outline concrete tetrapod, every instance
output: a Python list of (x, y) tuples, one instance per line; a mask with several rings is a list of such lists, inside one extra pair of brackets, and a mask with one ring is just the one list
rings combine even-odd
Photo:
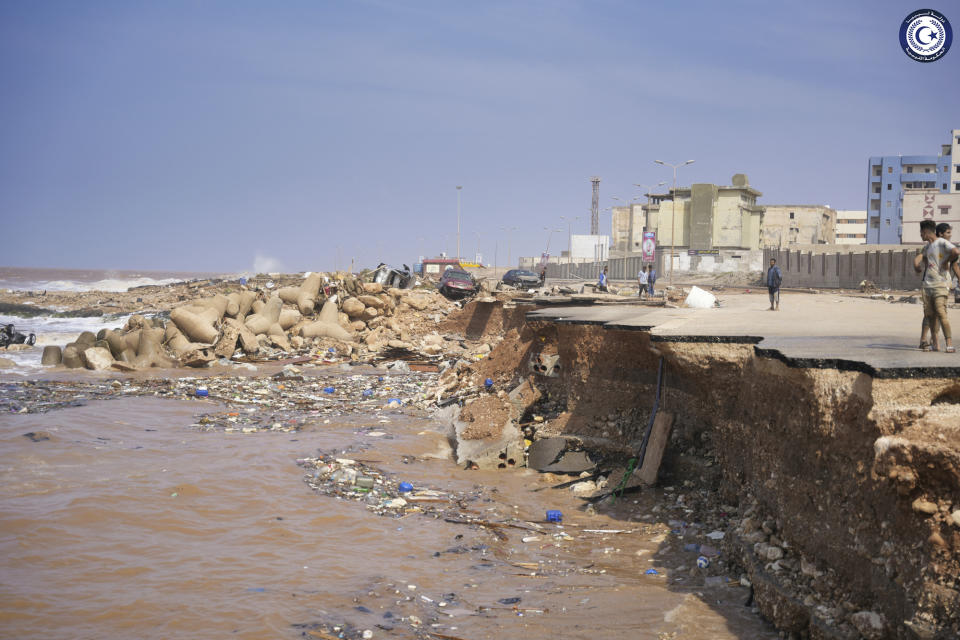
[(328, 337), (337, 339), (348, 342), (353, 340), (353, 336), (338, 324), (338, 311), (335, 303), (331, 300), (327, 300), (324, 304), (318, 317), (318, 320), (301, 328), (301, 335), (306, 338), (317, 337)]
[(301, 314), (305, 316), (313, 313), (320, 288), (322, 284), (322, 278), (318, 273), (313, 273), (305, 279), (300, 288), (296, 303)]
[(62, 361), (62, 351), (60, 347), (56, 345), (48, 345), (44, 347), (41, 359), (41, 365), (59, 365)]
[(144, 327), (140, 332), (140, 338), (136, 357), (132, 364), (139, 368), (146, 368), (155, 366), (164, 367), (172, 366), (173, 363), (162, 353), (161, 346), (165, 334), (164, 329)]
[(256, 335), (266, 334), (270, 331), (271, 326), (278, 323), (283, 302), (278, 296), (272, 296), (264, 305), (261, 311), (250, 316), (245, 319), (246, 326)]
[(300, 311), (293, 309), (285, 309), (281, 311), (279, 318), (279, 326), (285, 331), (289, 329), (301, 321), (302, 316)]
[(210, 344), (216, 342), (220, 331), (213, 325), (220, 319), (217, 310), (208, 308), (198, 313), (187, 307), (181, 307), (171, 310), (170, 318), (184, 335), (192, 341)]
[(83, 367), (83, 362), (81, 358), (79, 347), (74, 343), (70, 343), (64, 347), (62, 357), (62, 363), (68, 368), (79, 368)]

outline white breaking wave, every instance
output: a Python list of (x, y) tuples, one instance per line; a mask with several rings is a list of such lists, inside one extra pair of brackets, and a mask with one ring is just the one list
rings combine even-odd
[(173, 278), (157, 279), (145, 277), (128, 279), (106, 279), (88, 283), (66, 280), (41, 281), (5, 287), (18, 290), (39, 291), (66, 291), (79, 292), (98, 291), (119, 293), (125, 292), (134, 287), (154, 285), (159, 286), (182, 282), (183, 279)]
[(126, 315), (114, 318), (93, 317), (79, 318), (63, 318), (44, 316), (29, 318), (22, 318), (4, 315), (0, 315), (0, 327), (12, 323), (17, 331), (27, 334), (32, 333), (36, 335), (36, 343), (32, 348), (21, 351), (10, 351), (0, 350), (0, 356), (15, 362), (15, 368), (1, 371), (25, 374), (41, 368), (40, 363), (43, 347), (47, 345), (55, 345), (62, 346), (74, 340), (85, 331), (96, 333), (103, 329), (119, 329), (125, 325), (130, 316)]

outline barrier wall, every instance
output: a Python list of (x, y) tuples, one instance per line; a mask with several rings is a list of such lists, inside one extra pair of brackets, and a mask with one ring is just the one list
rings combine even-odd
[[(913, 259), (921, 251), (919, 247), (900, 249), (884, 248), (851, 250), (845, 247), (838, 252), (827, 253), (767, 248), (763, 250), (762, 272), (765, 272), (771, 258), (775, 258), (783, 274), (783, 287), (858, 289), (862, 280), (868, 280), (880, 288), (910, 290), (919, 288), (921, 277), (913, 268)], [(608, 275), (611, 280), (634, 280), (643, 264), (640, 257), (610, 259), (606, 262), (598, 262), (575, 264), (547, 264), (547, 278), (582, 279), (589, 282), (596, 281), (603, 266), (608, 266)], [(698, 264), (686, 263), (687, 256), (675, 257), (674, 268), (680, 271), (698, 271)], [(665, 262), (663, 252), (658, 252), (658, 261), (655, 267), (661, 279), (665, 277), (670, 264)], [(756, 271), (756, 266), (752, 260), (749, 267)]]
[(914, 257), (919, 253), (919, 248), (901, 249), (862, 249), (857, 252), (827, 253), (812, 254), (808, 252), (766, 248), (764, 252), (764, 265), (768, 267), (770, 258), (775, 258), (783, 274), (783, 288), (796, 287), (858, 289), (861, 281), (867, 280), (882, 288), (910, 290), (919, 287), (921, 277), (913, 268)]

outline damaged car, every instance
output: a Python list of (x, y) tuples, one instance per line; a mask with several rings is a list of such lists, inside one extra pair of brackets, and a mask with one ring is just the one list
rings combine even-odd
[(502, 279), (502, 283), (524, 290), (533, 289), (541, 286), (541, 280), (538, 275), (531, 271), (519, 269), (511, 269), (505, 273)]
[(477, 285), (472, 275), (461, 269), (450, 267), (442, 274), (438, 287), (440, 293), (449, 299), (456, 299), (474, 295), (477, 291)]

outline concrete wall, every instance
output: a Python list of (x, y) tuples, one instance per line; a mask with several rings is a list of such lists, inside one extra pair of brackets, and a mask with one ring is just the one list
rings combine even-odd
[(920, 275), (914, 271), (913, 260), (920, 248), (898, 248), (876, 249), (859, 247), (855, 250), (836, 253), (817, 253), (769, 248), (764, 250), (763, 264), (768, 265), (771, 258), (775, 258), (783, 274), (783, 287), (835, 288), (846, 289), (858, 289), (862, 280), (867, 280), (882, 288), (909, 290), (916, 289), (920, 286)]
[[(673, 268), (675, 272), (717, 273), (739, 271), (758, 271), (763, 269), (764, 252), (760, 250), (720, 250), (717, 254), (699, 255), (691, 255), (685, 250), (678, 250), (673, 258)], [(564, 264), (547, 264), (547, 274), (549, 278), (576, 278), (591, 281), (596, 281), (603, 266), (608, 266), (608, 277), (617, 280), (635, 280), (640, 269), (647, 264), (643, 262), (640, 256), (623, 258), (614, 258), (604, 262)], [(653, 265), (661, 278), (670, 270), (669, 249), (657, 250), (657, 260)]]

